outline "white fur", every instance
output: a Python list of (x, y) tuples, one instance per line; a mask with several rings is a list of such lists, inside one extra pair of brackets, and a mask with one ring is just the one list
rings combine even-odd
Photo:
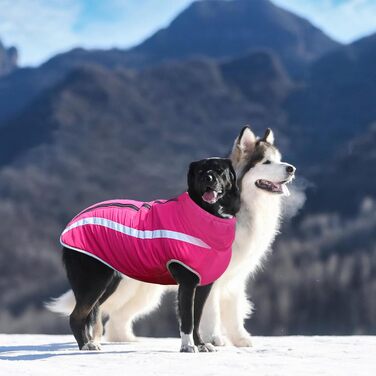
[(244, 153), (252, 152), (254, 148), (254, 145), (256, 141), (256, 137), (250, 129), (251, 128), (246, 127), (243, 132), (243, 134), (240, 140), (236, 139), (235, 141), (235, 145)]
[(45, 307), (52, 312), (61, 314), (62, 315), (67, 316), (71, 314), (74, 308), (75, 304), (75, 298), (72, 290), (68, 290), (68, 291), (57, 298), (45, 303)]
[(244, 328), (244, 320), (252, 313), (252, 304), (247, 300), (246, 287), (249, 276), (255, 272), (260, 265), (278, 230), (281, 205), (281, 196), (268, 193), (257, 188), (254, 183), (258, 174), (251, 170), (243, 179), (241, 196), (242, 200), (241, 209), (237, 216), (236, 236), (233, 246), (233, 255), (229, 266), (226, 271), (214, 285), (204, 309), (201, 325), (201, 334), (205, 342), (212, 342), (217, 345), (225, 345), (229, 341), (236, 346), (247, 347), (252, 345), (250, 335)]
[(181, 338), (181, 352), (189, 352), (191, 353), (198, 352), (198, 348), (195, 346), (192, 333), (186, 334), (182, 332), (180, 332)]
[[(237, 216), (237, 224), (235, 241), (233, 245), (233, 254), (230, 265), (224, 274), (215, 283), (204, 308), (200, 329), (204, 342), (210, 342), (218, 346), (222, 346), (230, 343), (239, 347), (247, 347), (252, 346), (251, 336), (244, 327), (244, 320), (252, 313), (252, 304), (247, 298), (246, 290), (249, 277), (259, 268), (278, 231), (280, 220), (282, 195), (270, 193), (255, 187), (255, 180), (262, 179), (278, 182), (288, 179), (286, 172), (286, 164), (281, 162), (281, 155), (276, 149), (270, 148), (266, 152), (262, 161), (245, 173), (241, 183), (241, 209)], [(147, 314), (157, 308), (164, 292), (172, 288), (158, 285), (149, 284), (124, 277), (115, 293), (102, 305), (103, 312), (109, 314), (110, 318), (106, 332), (107, 339), (111, 341), (136, 341), (132, 328), (133, 322), (138, 318)], [(241, 174), (255, 147), (256, 137), (248, 127), (240, 140), (236, 139), (231, 157), (237, 174)], [(50, 303), (47, 308), (55, 312), (67, 313), (73, 310), (75, 301), (71, 290)], [(192, 345), (190, 338), (182, 334), (182, 344)], [(271, 145), (274, 141), (274, 136), (271, 131), (267, 140)], [(270, 164), (263, 164), (264, 161), (270, 161)]]
[(146, 283), (124, 277), (115, 293), (102, 305), (103, 312), (111, 316), (106, 329), (106, 339), (112, 342), (125, 342), (137, 340), (133, 333), (133, 323), (138, 319), (148, 314), (154, 310), (159, 306), (163, 293), (169, 289), (165, 286)]
[(192, 333), (188, 334), (181, 332), (180, 331), (181, 339), (182, 346), (194, 346), (193, 335)]

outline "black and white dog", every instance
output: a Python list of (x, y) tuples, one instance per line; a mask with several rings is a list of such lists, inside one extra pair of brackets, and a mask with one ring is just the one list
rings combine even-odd
[[(70, 316), (70, 326), (81, 350), (100, 350), (99, 341), (103, 331), (100, 307), (116, 290), (122, 278), (122, 274), (128, 274), (122, 269), (118, 269), (111, 262), (112, 258), (103, 258), (102, 252), (104, 248), (111, 248), (112, 244), (106, 244), (108, 234), (112, 232), (120, 233), (121, 238), (141, 238), (140, 251), (129, 250), (130, 254), (139, 254), (146, 243), (156, 238), (158, 245), (164, 244), (163, 255), (176, 252), (176, 247), (183, 247), (182, 243), (198, 246), (194, 236), (203, 229), (194, 229), (198, 220), (197, 216), (208, 219), (211, 225), (218, 223), (222, 226), (233, 218), (240, 208), (240, 194), (236, 182), (235, 172), (229, 159), (211, 158), (191, 163), (188, 174), (188, 192), (184, 198), (198, 215), (187, 219), (193, 229), (189, 235), (179, 232), (161, 230), (145, 231), (128, 227), (107, 218), (114, 206), (121, 212), (131, 207), (143, 217), (151, 216), (156, 217), (160, 207), (163, 215), (168, 215), (174, 209), (164, 210), (170, 205), (175, 205), (180, 219), (184, 214), (185, 206), (180, 206), (179, 198), (162, 202), (132, 204), (110, 201), (94, 205), (82, 212), (72, 220), (62, 235), (63, 259), (69, 281), (75, 297), (76, 305)], [(202, 278), (205, 273), (199, 273), (186, 260), (174, 259), (157, 266), (169, 272), (169, 278), (178, 285), (178, 311), (180, 320), (181, 344), (181, 352), (194, 352), (198, 349), (203, 352), (214, 351), (214, 346), (203, 342), (198, 331), (203, 308), (213, 283), (224, 271), (229, 261), (222, 263), (224, 268), (218, 275), (211, 273), (211, 280)], [(200, 267), (206, 271), (213, 267), (209, 262), (208, 255), (224, 255), (217, 240), (222, 234), (212, 233), (206, 242), (199, 240), (207, 246)], [(155, 276), (149, 274), (143, 281), (153, 282)], [(235, 234), (235, 224), (231, 241), (228, 246), (229, 253)], [(79, 246), (68, 241), (78, 241)], [(90, 247), (97, 247), (96, 254)], [(123, 214), (116, 213), (116, 219)], [(199, 251), (192, 257), (199, 257)], [(159, 254), (154, 259), (160, 260)], [(68, 235), (75, 231), (72, 237)], [(191, 213), (187, 208), (186, 213)]]
[[(252, 305), (247, 296), (247, 281), (261, 266), (279, 230), (279, 226), (282, 219), (282, 204), (289, 194), (287, 184), (292, 181), (295, 175), (295, 167), (281, 161), (281, 153), (274, 144), (274, 134), (269, 128), (262, 137), (257, 137), (249, 127), (244, 127), (234, 142), (230, 158), (237, 175), (241, 198), (241, 208), (237, 215), (237, 226), (231, 262), (225, 273), (215, 282), (204, 307), (200, 331), (204, 342), (210, 342), (217, 346), (232, 344), (238, 347), (247, 347), (252, 345), (251, 336), (244, 327), (244, 321), (252, 313)], [(170, 290), (175, 290), (174, 286), (165, 286), (146, 283), (124, 276), (115, 293), (103, 304), (102, 311), (109, 319), (106, 324), (106, 340), (113, 342), (137, 341), (133, 331), (133, 323), (152, 312), (159, 306), (163, 294)], [(72, 312), (75, 302), (74, 294), (70, 290), (46, 305), (49, 310), (66, 316)]]

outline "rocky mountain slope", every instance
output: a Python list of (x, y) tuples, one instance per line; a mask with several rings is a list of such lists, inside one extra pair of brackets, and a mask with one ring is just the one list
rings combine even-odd
[[(376, 93), (374, 88), (376, 47), (375, 36), (332, 50), (336, 45), (305, 21), (268, 3), (267, 1), (205, 1), (193, 4), (166, 29), (158, 33), (134, 50), (87, 51), (79, 49), (55, 57), (39, 67), (18, 69), (0, 79), (0, 215), (5, 219), (0, 226), (0, 286), (3, 292), (0, 298), (0, 332), (35, 331), (50, 332), (67, 330), (66, 323), (42, 310), (42, 300), (65, 291), (67, 284), (61, 264), (58, 240), (60, 231), (75, 212), (96, 201), (119, 197), (149, 199), (173, 195), (184, 190), (186, 168), (191, 160), (212, 155), (226, 155), (241, 127), (248, 122), (259, 135), (267, 127), (273, 128), (285, 160), (298, 166), (298, 175), (308, 180), (307, 203), (296, 219), (287, 221), (264, 273), (260, 275), (251, 291), (257, 307), (254, 319), (247, 324), (253, 332), (266, 334), (317, 333), (375, 333), (374, 300), (367, 298), (374, 288), (376, 279), (374, 206), (376, 201), (374, 164), (375, 134), (374, 130)], [(164, 335), (174, 333), (172, 304), (163, 306), (158, 316), (142, 322), (138, 329), (142, 334)], [(189, 53), (187, 45), (175, 46), (184, 33), (193, 45)], [(258, 14), (266, 22), (245, 22), (244, 13), (251, 19)], [(303, 65), (306, 73), (297, 79), (295, 68)], [(222, 29), (223, 44), (213, 40)], [(202, 44), (195, 30), (190, 24), (196, 25), (202, 34)], [(154, 326), (155, 321), (166, 324)]]
[(2, 43), (0, 39), (0, 77), (5, 75), (17, 68), (17, 60), (18, 56), (17, 49), (14, 47), (6, 48)]
[(321, 56), (339, 45), (306, 20), (276, 6), (270, 0), (252, 0), (216, 1), (198, 1), (193, 3), (183, 12), (165, 29), (161, 30), (131, 51), (144, 57), (147, 63), (176, 59), (183, 59), (201, 56), (207, 56), (215, 58), (226, 58), (244, 55), (256, 50), (265, 49), (274, 51), (293, 75), (300, 75), (305, 69), (305, 65)]

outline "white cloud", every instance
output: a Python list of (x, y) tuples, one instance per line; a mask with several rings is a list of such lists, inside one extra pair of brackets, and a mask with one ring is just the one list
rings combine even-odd
[(348, 43), (369, 34), (376, 32), (376, 0), (273, 0), (274, 3), (306, 18), (333, 38), (344, 43)]
[(5, 45), (16, 45), (20, 51), (21, 63), (28, 64), (37, 63), (51, 54), (51, 51), (59, 51), (63, 50), (75, 42), (75, 35), (72, 33), (71, 28), (75, 21), (79, 12), (79, 8), (74, 0), (54, 0), (50, 1), (32, 0), (0, 0), (0, 7), (2, 11), (0, 14), (0, 35)]
[[(160, 28), (165, 26), (184, 8), (193, 0), (0, 0), (0, 37), (6, 46), (15, 45), (20, 50), (20, 65), (34, 65), (39, 64), (57, 53), (81, 46), (87, 48), (109, 48), (113, 47), (126, 48), (138, 43)], [(335, 39), (345, 42), (351, 41), (376, 30), (376, 0), (272, 0), (278, 5), (282, 6), (307, 18)]]
[[(183, 8), (193, 0), (176, 0), (172, 1), (148, 0), (110, 0), (98, 2), (90, 0), (0, 0), (0, 37), (6, 46), (15, 45), (19, 49), (21, 65), (34, 65), (39, 64), (57, 53), (65, 51), (75, 47), (96, 48), (108, 48), (115, 47), (126, 48), (139, 42), (157, 30), (170, 22)], [(110, 17), (102, 19), (101, 14), (85, 15), (85, 1), (87, 6), (101, 6)], [(86, 22), (81, 23), (84, 17)]]

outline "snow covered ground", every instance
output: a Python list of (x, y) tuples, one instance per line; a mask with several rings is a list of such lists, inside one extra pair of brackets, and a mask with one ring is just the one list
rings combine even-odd
[(241, 349), (232, 347), (221, 348), (217, 353), (182, 354), (178, 352), (180, 343), (178, 339), (166, 339), (144, 338), (137, 343), (126, 343), (122, 344), (104, 343), (100, 352), (79, 352), (72, 336), (26, 335), (0, 335), (0, 376), (29, 375), (68, 376), (72, 375), (83, 376), (123, 375), (140, 376), (156, 375), (160, 376), (199, 375), (232, 376), (297, 375), (301, 376), (312, 375), (318, 376), (333, 375), (370, 376), (376, 375), (376, 337), (365, 336), (339, 337), (254, 337), (254, 347)]

